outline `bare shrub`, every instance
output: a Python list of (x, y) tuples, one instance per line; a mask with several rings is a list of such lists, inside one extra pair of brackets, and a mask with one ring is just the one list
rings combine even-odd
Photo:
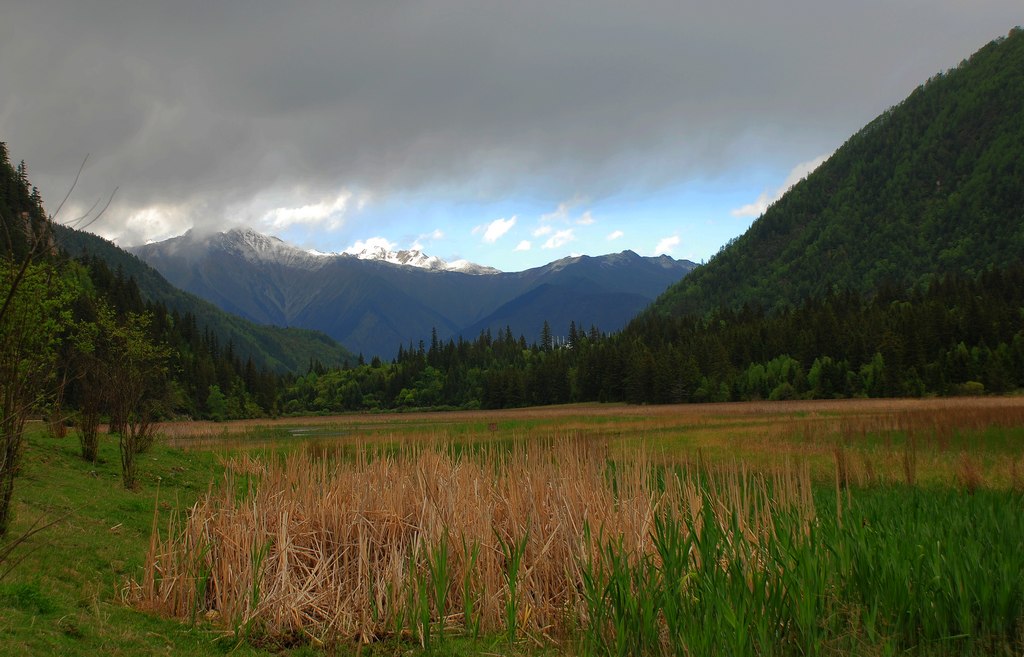
[(111, 432), (118, 435), (124, 487), (134, 489), (138, 486), (136, 470), (137, 466), (136, 457), (145, 452), (152, 446), (156, 436), (155, 420), (166, 390), (166, 363), (168, 351), (166, 346), (155, 344), (148, 339), (150, 316), (129, 313), (120, 323), (109, 308), (100, 308), (97, 319), (101, 337), (107, 343), (107, 352), (113, 356), (104, 363), (104, 393), (111, 416)]
[(77, 429), (82, 458), (88, 462), (95, 463), (98, 457), (99, 447), (99, 436), (100, 414), (98, 408), (83, 408), (76, 417), (75, 425)]

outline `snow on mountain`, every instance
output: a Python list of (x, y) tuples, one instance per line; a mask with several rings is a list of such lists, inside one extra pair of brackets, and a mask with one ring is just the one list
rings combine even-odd
[(392, 264), (412, 266), (424, 269), (437, 271), (446, 269), (446, 263), (439, 258), (428, 256), (417, 250), (390, 251), (381, 246), (377, 246), (354, 253), (347, 253), (361, 260), (371, 260), (391, 263)]
[(449, 263), (435, 256), (429, 256), (416, 249), (393, 251), (379, 246), (352, 253), (325, 252), (315, 249), (304, 250), (288, 243), (275, 236), (268, 236), (249, 228), (232, 228), (225, 232), (206, 237), (197, 235), (191, 230), (179, 238), (173, 238), (165, 243), (167, 250), (174, 250), (186, 244), (198, 245), (204, 242), (228, 252), (240, 255), (250, 262), (269, 262), (307, 269), (318, 269), (331, 260), (337, 258), (354, 258), (416, 268), (431, 271), (452, 271), (476, 275), (497, 274), (501, 271), (491, 267), (479, 265), (463, 259)]
[(464, 273), (481, 275), (488, 274), (498, 274), (502, 272), (495, 268), (476, 264), (464, 259), (460, 259), (447, 263), (447, 270), (452, 271), (456, 271)]
[[(271, 262), (285, 265), (309, 268), (315, 268), (322, 264), (319, 258), (308, 252), (285, 242), (277, 237), (264, 235), (250, 228), (234, 228), (209, 238), (211, 243), (231, 253), (237, 253), (250, 262)], [(185, 235), (190, 237), (191, 231)]]
[(488, 274), (501, 273), (496, 269), (475, 264), (465, 260), (459, 260), (449, 263), (435, 256), (429, 256), (416, 249), (393, 251), (378, 246), (373, 248), (363, 250), (357, 253), (344, 254), (363, 260), (371, 260), (419, 268), (431, 271), (456, 271), (469, 274)]
[(212, 236), (188, 235), (134, 249), (135, 253), (159, 270), (169, 281), (232, 312), (261, 323), (321, 330), (356, 352), (392, 358), (398, 345), (413, 343), (436, 330), (441, 339), (479, 335), (482, 331), (509, 330), (535, 340), (546, 320), (552, 326), (598, 326), (605, 330), (618, 330), (663, 291), (693, 268), (692, 262), (674, 261), (674, 268), (666, 268), (659, 259), (643, 258), (634, 253), (572, 257), (520, 272), (503, 273), (462, 260), (448, 263), (415, 250), (396, 251), (388, 244), (360, 245), (356, 253), (311, 252), (250, 230), (239, 229)]

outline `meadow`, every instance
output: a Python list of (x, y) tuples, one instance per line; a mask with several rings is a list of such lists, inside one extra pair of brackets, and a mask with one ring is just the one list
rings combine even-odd
[(29, 440), (25, 472), (18, 485), (18, 530), (41, 516), (58, 520), (13, 553), (20, 562), (0, 583), (0, 651), (42, 654), (290, 653), (581, 654), (588, 655), (1021, 654), (1024, 624), (1024, 397), (927, 400), (865, 400), (642, 407), (590, 405), (484, 412), (359, 415), (222, 423), (171, 423), (160, 427), (162, 441), (141, 463), (142, 492), (120, 491), (110, 444), (95, 466), (76, 459), (74, 438), (56, 440), (40, 429)]

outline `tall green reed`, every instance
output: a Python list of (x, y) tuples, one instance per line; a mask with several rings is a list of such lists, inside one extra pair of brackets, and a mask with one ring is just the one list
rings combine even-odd
[[(705, 489), (698, 509), (663, 509), (652, 529), (653, 552), (642, 554), (630, 552), (619, 538), (596, 540), (600, 548), (581, 564), (581, 592), (586, 618), (579, 639), (583, 655), (807, 655), (843, 653), (894, 654), (1018, 654), (1024, 646), (1024, 508), (1020, 495), (996, 491), (957, 492), (896, 486), (850, 492), (819, 489), (814, 496), (817, 513), (809, 523), (805, 508), (773, 504), (770, 496), (746, 508), (725, 510), (714, 490)], [(757, 513), (771, 513), (771, 523), (754, 532), (751, 521)]]

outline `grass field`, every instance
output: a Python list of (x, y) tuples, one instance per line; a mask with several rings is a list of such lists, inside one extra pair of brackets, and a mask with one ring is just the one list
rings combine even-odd
[(627, 453), (642, 445), (651, 457), (673, 462), (701, 459), (716, 463), (741, 461), (754, 468), (770, 468), (794, 459), (809, 463), (816, 480), (830, 479), (834, 475), (837, 452), (854, 484), (905, 482), (944, 486), (955, 484), (966, 470), (976, 471), (984, 485), (1000, 488), (1024, 485), (1024, 397), (915, 400), (857, 400), (703, 404), (676, 406), (577, 405), (516, 410), (335, 416), (255, 420), (225, 423), (167, 423), (160, 428), (168, 444), (188, 450), (274, 449), (285, 450), (312, 442), (331, 446), (382, 443), (516, 442), (569, 436), (602, 441)]
[(17, 535), (38, 519), (57, 520), (12, 554), (19, 563), (0, 583), (0, 654), (288, 654), (370, 652), (617, 654), (1020, 654), (1024, 560), (1024, 397), (935, 400), (869, 400), (653, 407), (575, 406), (512, 411), (293, 418), (260, 422), (166, 424), (162, 442), (141, 460), (142, 491), (126, 492), (119, 485), (116, 446), (107, 439), (97, 465), (78, 460), (76, 439), (47, 437), (41, 425), (30, 437), (16, 491)]

